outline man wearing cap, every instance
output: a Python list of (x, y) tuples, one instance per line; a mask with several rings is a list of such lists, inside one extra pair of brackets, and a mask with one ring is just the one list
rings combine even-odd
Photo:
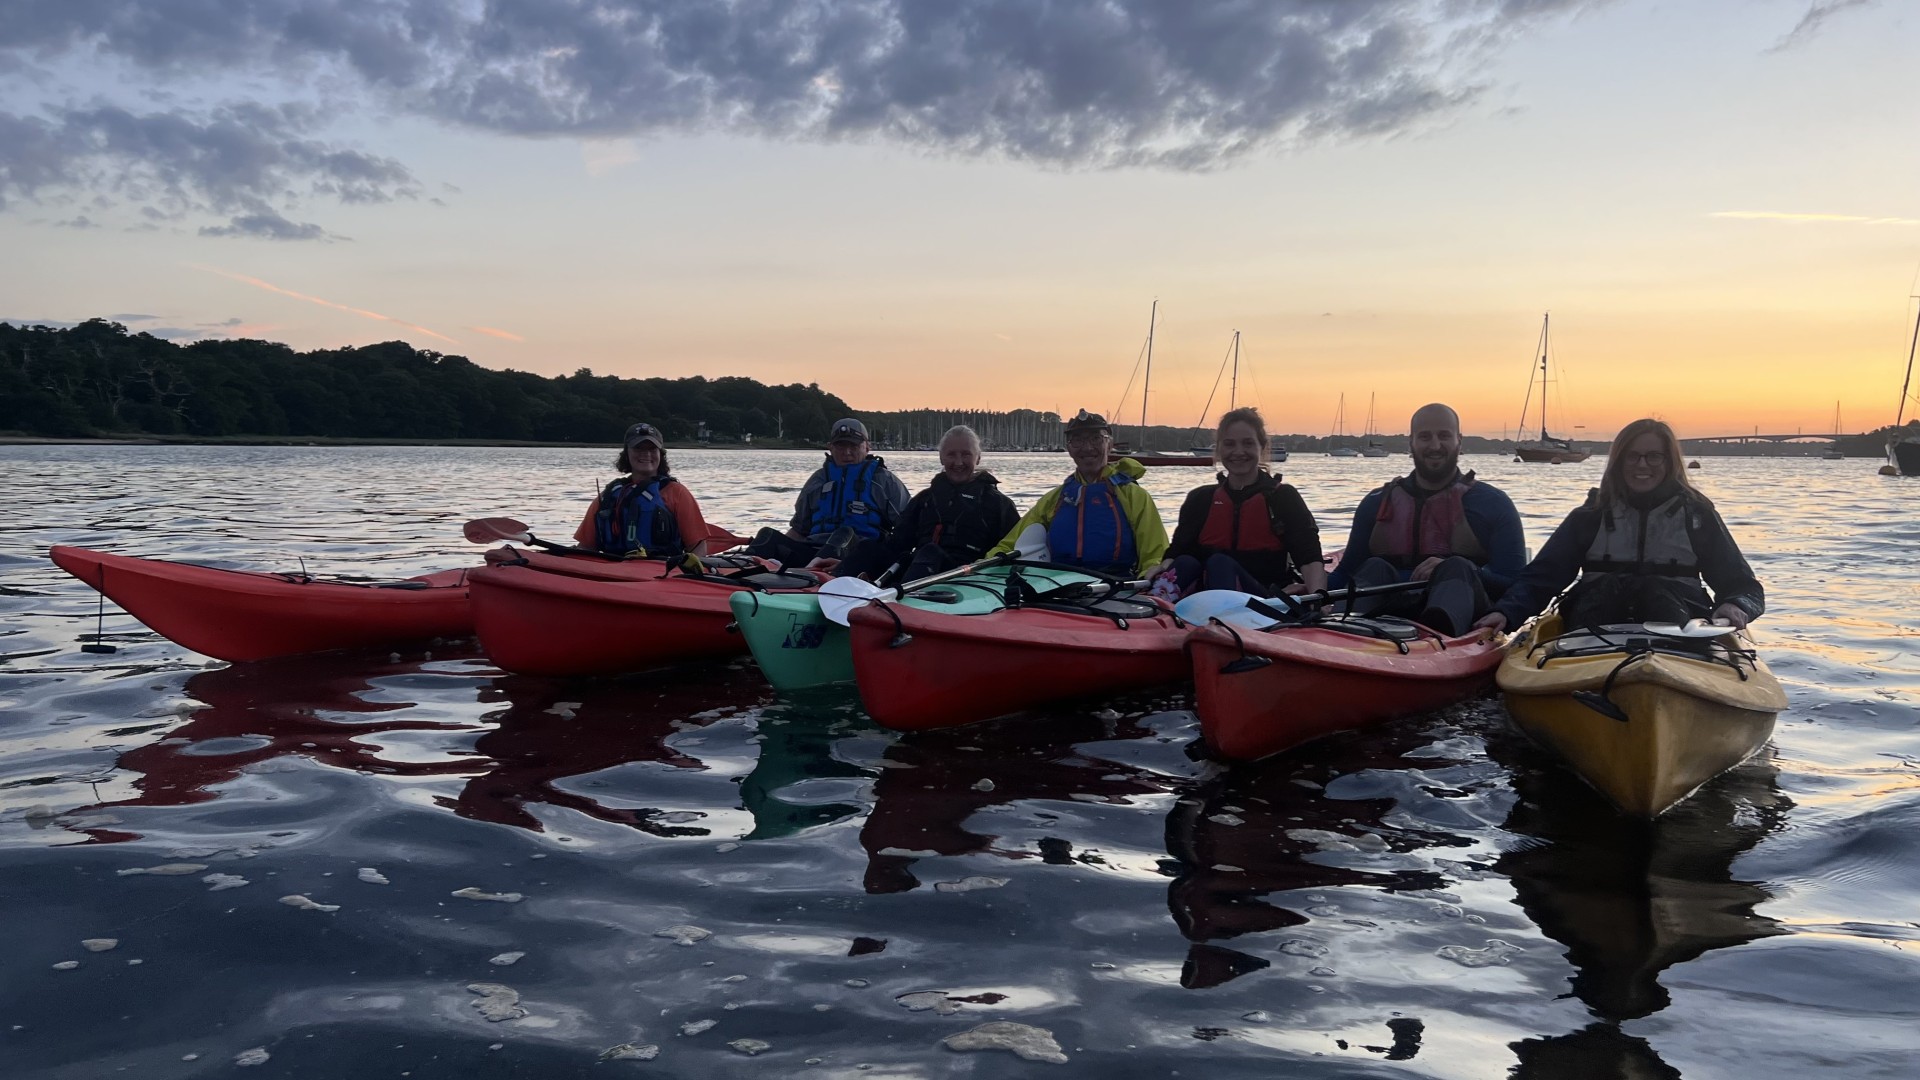
[(795, 513), (785, 534), (763, 528), (746, 550), (750, 554), (772, 559), (788, 566), (803, 565), (817, 558), (838, 560), (859, 540), (881, 538), (889, 534), (909, 503), (909, 493), (880, 457), (870, 454), (867, 427), (857, 418), (845, 418), (832, 425), (826, 462), (808, 478), (797, 498)]
[(1358, 506), (1344, 554), (1330, 577), (1330, 588), (1365, 587), (1409, 581), (1427, 581), (1428, 589), (1357, 600), (1355, 609), (1365, 614), (1401, 614), (1446, 635), (1466, 634), (1519, 575), (1527, 561), (1523, 526), (1516, 508), (1506, 493), (1458, 468), (1460, 441), (1458, 413), (1447, 405), (1436, 403), (1421, 407), (1410, 420), (1410, 439), (1414, 470), (1367, 495)]
[(1062, 485), (1047, 492), (988, 556), (1012, 552), (1021, 534), (1035, 524), (1047, 530), (1050, 561), (1123, 577), (1143, 577), (1163, 560), (1168, 544), (1164, 523), (1152, 499), (1137, 483), (1146, 469), (1130, 457), (1108, 463), (1112, 442), (1111, 428), (1104, 417), (1081, 410), (1065, 427), (1065, 444), (1076, 470)]
[(616, 469), (626, 475), (610, 483), (594, 500), (575, 534), (576, 543), (584, 549), (622, 555), (676, 559), (686, 554), (705, 555), (707, 548), (707, 528), (696, 500), (684, 485), (671, 476), (661, 432), (645, 422), (633, 424), (625, 433), (623, 449), (616, 461)]

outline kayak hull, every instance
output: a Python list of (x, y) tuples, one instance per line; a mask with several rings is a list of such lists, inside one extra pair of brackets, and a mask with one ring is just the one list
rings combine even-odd
[(898, 603), (860, 607), (851, 614), (850, 644), (860, 695), (868, 713), (882, 726), (907, 731), (953, 727), (1024, 710), (1047, 703), (1151, 688), (1185, 679), (1189, 666), (1182, 649), (1187, 633), (1169, 614), (1127, 620), (1125, 628), (1102, 616), (1029, 608), (1002, 609), (986, 614), (955, 615)]
[(731, 595), (750, 587), (711, 578), (661, 574), (661, 564), (653, 563), (639, 578), (611, 579), (542, 570), (532, 565), (502, 564), (475, 569), (469, 576), (475, 630), (488, 659), (506, 671), (541, 676), (600, 676), (642, 670), (690, 660), (737, 655), (746, 651), (744, 640), (730, 628), (733, 618), (728, 602)]
[(848, 630), (824, 618), (816, 593), (775, 594), (736, 592), (729, 599), (729, 607), (740, 635), (770, 684), (777, 690), (789, 692), (854, 682), (855, 676)]
[(451, 570), (409, 579), (403, 588), (314, 580), (303, 576), (226, 570), (56, 545), (49, 555), (58, 566), (97, 590), (160, 635), (196, 652), (230, 662), (248, 662), (308, 653), (387, 646), (472, 635), (474, 629), (465, 570)]
[[(1627, 650), (1541, 660), (1541, 650), (1562, 636), (1559, 616), (1549, 614), (1513, 640), (1497, 677), (1515, 724), (1535, 742), (1558, 757), (1627, 816), (1655, 818), (1707, 782), (1747, 760), (1767, 743), (1787, 699), (1765, 662), (1715, 649), (1713, 656), (1731, 657), (1731, 663), (1658, 652), (1630, 661)], [(1606, 696), (1628, 719), (1611, 718), (1573, 695), (1599, 695), (1612, 677)]]
[(1323, 736), (1436, 709), (1473, 696), (1488, 687), (1504, 652), (1488, 631), (1446, 640), (1427, 631), (1405, 644), (1405, 652), (1394, 642), (1312, 625), (1291, 626), (1259, 631), (1234, 630), (1215, 624), (1193, 629), (1188, 644), (1195, 687), (1195, 707), (1205, 742), (1219, 758), (1242, 761), (1257, 760)]

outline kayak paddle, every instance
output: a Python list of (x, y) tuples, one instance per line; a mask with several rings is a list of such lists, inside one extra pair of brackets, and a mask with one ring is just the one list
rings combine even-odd
[(849, 625), (851, 611), (872, 600), (889, 595), (898, 598), (917, 590), (992, 566), (1014, 561), (1045, 561), (1049, 555), (1045, 528), (1036, 524), (1029, 527), (1021, 533), (1012, 552), (891, 587), (883, 587), (855, 577), (839, 577), (830, 579), (817, 590), (822, 613), (831, 622), (844, 626)]
[(1693, 619), (1683, 625), (1671, 623), (1648, 623), (1643, 625), (1646, 632), (1662, 636), (1693, 639), (1707, 639), (1735, 633), (1737, 629), (1730, 623), (1704, 619)]
[[(463, 535), (470, 542), (481, 544), (504, 542), (519, 543), (561, 553), (593, 555), (610, 560), (621, 558), (610, 554), (545, 541), (535, 537), (525, 523), (509, 517), (491, 517), (469, 520), (463, 527)], [(719, 552), (746, 545), (747, 540), (719, 526), (707, 525), (706, 542)]]
[(1226, 590), (1209, 590), (1196, 593), (1175, 604), (1175, 614), (1188, 623), (1201, 624), (1215, 619), (1245, 629), (1264, 629), (1296, 616), (1306, 609), (1346, 599), (1415, 591), (1426, 588), (1426, 581), (1407, 581), (1352, 589), (1330, 590), (1294, 595), (1264, 596)]

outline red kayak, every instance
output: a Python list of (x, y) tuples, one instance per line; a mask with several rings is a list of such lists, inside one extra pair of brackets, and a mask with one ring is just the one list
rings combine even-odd
[[(1051, 702), (1145, 689), (1185, 679), (1189, 665), (1182, 651), (1187, 634), (1168, 609), (1143, 595), (1113, 594), (1082, 603), (1033, 603), (970, 613), (928, 610), (938, 604), (871, 603), (850, 614), (850, 643), (859, 692), (868, 714), (879, 724), (897, 730), (923, 730), (956, 726), (1008, 714)], [(971, 577), (947, 585), (959, 597), (954, 607), (976, 607), (983, 592)], [(1056, 575), (1053, 580), (1071, 583), (1073, 575)]]
[(159, 634), (194, 651), (223, 660), (238, 662), (341, 649), (389, 646), (432, 639), (470, 636), (473, 632), (465, 570), (450, 570), (394, 582), (371, 584), (313, 579), (303, 574), (244, 572), (111, 554), (77, 547), (55, 546), (49, 555), (62, 569), (96, 589)]
[(797, 592), (817, 588), (818, 578), (798, 571), (689, 575), (658, 560), (637, 559), (617, 562), (514, 551), (525, 559), (504, 560), (489, 552), (489, 565), (469, 572), (474, 623), (483, 651), (498, 667), (521, 674), (553, 676), (612, 675), (693, 659), (745, 654), (746, 641), (733, 629), (729, 596), (740, 591)]
[(1405, 619), (1353, 617), (1255, 631), (1216, 623), (1194, 628), (1189, 639), (1195, 707), (1206, 743), (1220, 756), (1235, 760), (1256, 760), (1327, 734), (1439, 708), (1471, 696), (1489, 685), (1504, 652), (1491, 630), (1449, 639)]

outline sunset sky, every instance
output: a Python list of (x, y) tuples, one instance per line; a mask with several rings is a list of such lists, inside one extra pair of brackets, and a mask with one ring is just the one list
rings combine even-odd
[(1260, 403), (1279, 432), (1327, 432), (1342, 392), (1355, 430), (1376, 393), (1383, 430), (1435, 397), (1459, 406), (1467, 431), (1496, 435), (1517, 421), (1543, 312), (1553, 314), (1557, 432), (1600, 438), (1636, 415), (1662, 414), (1688, 435), (1828, 429), (1838, 400), (1848, 431), (1892, 422), (1920, 286), (1920, 5), (1892, 0), (764, 0), (182, 0), (10, 4), (0, 37), (0, 319), (60, 324), (102, 315), (171, 338), (258, 336), (306, 349), (400, 339), (499, 368), (817, 382), (859, 407), (1114, 408), (1133, 368), (1154, 299), (1161, 303), (1151, 416), (1162, 424), (1195, 423), (1234, 329), (1244, 332), (1242, 398)]

